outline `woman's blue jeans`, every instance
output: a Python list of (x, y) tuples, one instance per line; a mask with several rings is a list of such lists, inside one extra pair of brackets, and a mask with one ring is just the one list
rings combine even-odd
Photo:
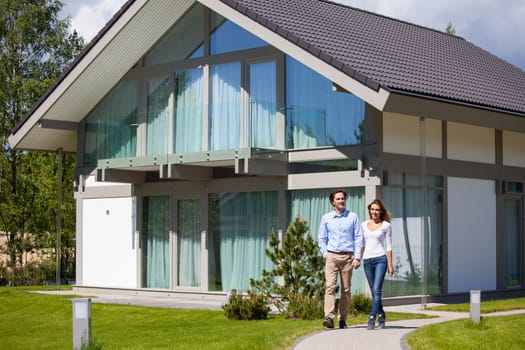
[(381, 314), (384, 315), (384, 311), (382, 305), (381, 299), (382, 291), (382, 286), (386, 272), (387, 266), (387, 259), (386, 255), (381, 256), (363, 260), (364, 264), (364, 271), (371, 291), (372, 297), (372, 309), (370, 315), (376, 317), (377, 314)]

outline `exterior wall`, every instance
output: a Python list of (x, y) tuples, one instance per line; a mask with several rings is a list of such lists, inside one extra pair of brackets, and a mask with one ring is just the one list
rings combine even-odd
[(467, 292), (472, 289), (481, 290), (496, 290), (497, 259), (496, 248), (496, 194), (494, 181), (449, 177), (447, 182), (448, 214), (448, 293)]
[(495, 164), (495, 131), (492, 129), (469, 125), (449, 122), (447, 125), (447, 150), (449, 159), (469, 161), (492, 164)]
[[(394, 153), (419, 156), (421, 154), (420, 135), (420, 121), (418, 117), (392, 113), (384, 113), (383, 124), (383, 151), (387, 153)], [(442, 136), (441, 121), (433, 119), (425, 118), (425, 155), (430, 157), (441, 158), (442, 154)]]
[(525, 134), (521, 133), (507, 131), (503, 131), (503, 165), (521, 167), (525, 167)]
[(133, 197), (118, 198), (83, 199), (82, 208), (83, 208), (82, 243), (84, 251), (82, 258), (82, 269), (83, 285), (102, 287), (131, 288), (137, 288), (137, 243), (134, 239), (135, 231), (135, 206)]

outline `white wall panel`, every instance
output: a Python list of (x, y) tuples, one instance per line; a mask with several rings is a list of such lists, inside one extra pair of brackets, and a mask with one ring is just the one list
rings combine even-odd
[(525, 167), (525, 134), (521, 133), (507, 131), (503, 131), (503, 164), (509, 166)]
[(447, 151), (449, 159), (495, 164), (495, 133), (494, 129), (487, 128), (457, 123), (448, 122), (447, 125)]
[[(420, 121), (418, 117), (391, 113), (384, 113), (383, 124), (383, 151), (389, 153), (393, 153), (410, 155), (421, 156), (420, 127)], [(434, 119), (425, 118), (425, 155), (431, 157), (442, 158), (442, 134), (441, 121)]]
[(465, 292), (473, 289), (480, 290), (496, 290), (496, 198), (494, 181), (462, 178), (448, 178), (448, 293)]
[(92, 286), (126, 288), (137, 288), (137, 278), (137, 245), (134, 239), (135, 226), (134, 221), (134, 200), (130, 197), (123, 198), (97, 199), (83, 199), (83, 219), (82, 232), (83, 256), (82, 261), (83, 285)]

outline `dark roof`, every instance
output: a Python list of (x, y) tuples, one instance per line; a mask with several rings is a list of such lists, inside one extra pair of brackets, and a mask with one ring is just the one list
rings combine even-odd
[(460, 37), (329, 1), (317, 0), (220, 0), (224, 3), (249, 17), (372, 88), (376, 90), (380, 86), (386, 90), (483, 106), (525, 115), (525, 72)]

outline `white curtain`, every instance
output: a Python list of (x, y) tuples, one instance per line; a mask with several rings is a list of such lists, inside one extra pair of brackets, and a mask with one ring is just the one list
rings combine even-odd
[(144, 211), (143, 220), (144, 221), (142, 245), (142, 256), (143, 274), (145, 270), (143, 278), (143, 287), (152, 288), (169, 288), (169, 273), (170, 269), (169, 246), (169, 221), (170, 216), (169, 209), (169, 196), (152, 196), (150, 197), (144, 197), (143, 204)]
[(219, 150), (234, 149), (239, 147), (240, 135), (240, 116), (241, 110), (240, 91), (241, 71), (239, 62), (235, 62), (228, 64), (220, 65), (211, 67), (210, 73), (211, 77), (210, 116), (209, 128), (210, 136), (210, 150)]
[(233, 289), (244, 291), (248, 290), (250, 278), (260, 279), (263, 268), (269, 270), (273, 267), (271, 262), (265, 254), (265, 249), (267, 248), (271, 231), (277, 228), (277, 192), (255, 192), (251, 193), (237, 193), (217, 194), (213, 195), (213, 217), (211, 230), (215, 236), (215, 245), (209, 249), (213, 250), (212, 257), (219, 265), (209, 272), (218, 273), (209, 280), (221, 281), (214, 287), (220, 290), (227, 291)]
[(176, 73), (175, 82), (175, 107), (174, 114), (175, 118), (174, 129), (174, 153), (196, 152), (202, 151), (203, 105), (203, 70), (200, 68)]
[(178, 285), (183, 286), (196, 287), (200, 286), (201, 260), (200, 204), (198, 200), (178, 200), (177, 228), (178, 264)]
[(249, 111), (251, 127), (251, 147), (257, 147), (270, 148), (275, 147), (276, 143), (276, 67), (275, 62), (267, 62), (263, 63), (250, 65), (250, 98)]
[(165, 78), (166, 79), (156, 79), (148, 81), (147, 117), (147, 130), (146, 153), (148, 155), (162, 155), (167, 154), (168, 150), (167, 146), (168, 132), (168, 126), (169, 110), (168, 105), (170, 93), (169, 83), (169, 79)]

